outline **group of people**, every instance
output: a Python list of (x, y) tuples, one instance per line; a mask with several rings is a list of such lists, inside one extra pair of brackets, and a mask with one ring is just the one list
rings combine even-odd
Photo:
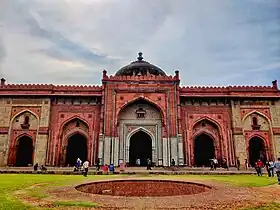
[[(39, 165), (37, 162), (33, 167), (34, 171), (38, 171), (39, 167)], [(41, 165), (40, 168), (41, 171), (47, 171), (47, 168), (43, 165)]]
[(79, 157), (76, 162), (76, 166), (75, 164), (73, 171), (75, 172), (80, 171), (82, 171), (82, 174), (86, 177), (87, 177), (89, 166), (89, 161), (85, 160), (87, 161), (84, 161), (83, 165), (82, 162), (82, 161)]
[(255, 164), (255, 168), (258, 175), (258, 176), (262, 176), (262, 168), (264, 168), (265, 167), (267, 171), (269, 177), (274, 177), (274, 170), (276, 170), (276, 175), (277, 173), (279, 184), (280, 182), (280, 158), (277, 158), (279, 159), (275, 162), (271, 160), (270, 161), (266, 161), (265, 163), (259, 159)]
[[(147, 166), (147, 170), (153, 170), (151, 169), (152, 165), (152, 162), (150, 158), (147, 158), (147, 163), (146, 161)], [(137, 158), (136, 160), (136, 164), (137, 166), (141, 166), (141, 162), (140, 158)]]

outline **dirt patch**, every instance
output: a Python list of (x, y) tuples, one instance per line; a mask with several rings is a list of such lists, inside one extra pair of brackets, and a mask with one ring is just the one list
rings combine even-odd
[(204, 192), (211, 188), (205, 185), (187, 182), (178, 181), (160, 180), (119, 180), (117, 181), (107, 181), (95, 182), (78, 186), (76, 189), (82, 192), (94, 194), (110, 195), (115, 196), (128, 196), (145, 197), (158, 196), (156, 197), (166, 196), (185, 195), (196, 194)]
[[(48, 196), (44, 198), (36, 200), (24, 195), (20, 196), (22, 200), (32, 205), (39, 207), (47, 207), (53, 209), (133, 209), (182, 209), (213, 210), (236, 209), (258, 206), (267, 203), (276, 202), (280, 195), (279, 186), (274, 185), (265, 187), (236, 187), (229, 184), (207, 180), (202, 181), (200, 180), (192, 181), (193, 184), (204, 186), (211, 186), (206, 191), (197, 194), (166, 196), (162, 197), (156, 196), (145, 197), (137, 196), (126, 196), (112, 195), (112, 189), (103, 189), (105, 190), (104, 194), (94, 194), (82, 192), (75, 189), (79, 186), (87, 186), (84, 184), (92, 184), (92, 181), (88, 181), (81, 185), (70, 185), (62, 187), (49, 186), (44, 189)], [(80, 206), (64, 207), (57, 207), (52, 204), (57, 201), (78, 201), (96, 203), (99, 205), (94, 208), (85, 208)], [(133, 180), (137, 179), (137, 181), (142, 180), (148, 183), (155, 180), (155, 178), (143, 177), (127, 177), (120, 179), (110, 179), (106, 182), (118, 182), (125, 186), (127, 182), (133, 183)], [(164, 178), (164, 181), (173, 182), (186, 182), (186, 179), (174, 178)], [(173, 191), (176, 187), (168, 190)], [(157, 182), (162, 182), (162, 178)], [(101, 181), (93, 181), (97, 183)], [(140, 188), (138, 186), (133, 188)]]

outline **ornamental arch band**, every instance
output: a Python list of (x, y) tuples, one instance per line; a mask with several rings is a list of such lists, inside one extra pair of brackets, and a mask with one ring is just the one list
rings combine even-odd
[[(257, 159), (276, 159), (280, 154), (280, 92), (277, 85), (277, 81), (273, 81), (271, 86), (185, 87), (180, 86), (180, 78), (179, 71), (175, 71), (174, 75), (168, 75), (160, 68), (144, 60), (140, 52), (138, 58), (134, 61), (118, 70), (115, 75), (107, 75), (105, 69), (101, 75), (102, 85), (98, 86), (80, 86), (40, 85), (32, 84), (24, 85), (7, 83), (5, 79), (1, 79), (0, 92), (0, 165), (19, 166), (31, 165), (36, 163), (54, 166), (63, 166), (72, 165), (77, 157), (89, 160), (90, 164), (94, 165), (99, 157), (101, 164), (108, 164), (112, 163), (117, 166), (122, 161), (129, 165), (135, 165), (136, 159), (140, 159), (141, 165), (145, 164), (146, 159), (150, 158), (155, 166), (169, 166), (174, 158), (176, 165), (184, 166), (198, 166), (208, 165), (207, 160), (214, 155), (219, 161), (226, 160), (230, 166), (235, 166), (237, 156), (243, 165), (246, 158), (252, 163)], [(22, 155), (25, 150), (27, 155)]]

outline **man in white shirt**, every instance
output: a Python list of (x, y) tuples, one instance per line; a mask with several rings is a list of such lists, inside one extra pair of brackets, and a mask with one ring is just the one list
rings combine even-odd
[(276, 160), (278, 161), (275, 161), (274, 165), (275, 167), (278, 180), (278, 184), (280, 185), (280, 157)]
[(89, 162), (86, 160), (83, 164), (84, 172), (84, 176), (87, 177), (88, 170), (89, 166)]

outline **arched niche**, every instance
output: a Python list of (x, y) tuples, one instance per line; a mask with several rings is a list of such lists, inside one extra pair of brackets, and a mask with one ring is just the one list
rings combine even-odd
[(136, 160), (138, 159), (140, 160), (140, 164), (141, 166), (145, 166), (147, 165), (147, 161), (148, 157), (152, 162), (152, 150), (153, 140), (150, 134), (142, 129), (140, 129), (132, 134), (129, 138), (129, 165), (132, 166), (136, 166)]
[(258, 136), (253, 136), (249, 141), (249, 146), (248, 150), (249, 154), (249, 163), (251, 166), (255, 166), (255, 163), (259, 160), (263, 161), (265, 163), (267, 159), (267, 154), (266, 145), (264, 139), (263, 139)]
[[(162, 119), (162, 115), (161, 112), (158, 107), (148, 101), (143, 99), (138, 99), (140, 100), (136, 100), (132, 103), (129, 103), (127, 106), (123, 107), (119, 114), (118, 120), (120, 121), (123, 120), (137, 120), (141, 119), (155, 120), (160, 120)], [(137, 111), (139, 111), (139, 114), (142, 110), (144, 113), (144, 117), (138, 116)]]
[(243, 129), (249, 131), (247, 130), (252, 130), (269, 131), (270, 129), (270, 125), (269, 121), (266, 116), (263, 115), (257, 112), (252, 112), (243, 119)]
[[(89, 149), (89, 127), (87, 123), (83, 120), (79, 118), (73, 118), (65, 122), (61, 129), (60, 140), (61, 144), (60, 151), (60, 156), (59, 165), (73, 165), (73, 158), (75, 159), (77, 155), (81, 155), (82, 158), (90, 161), (89, 154), (90, 156)], [(72, 151), (74, 147), (77, 144), (77, 148), (80, 148), (81, 152), (74, 152)], [(81, 144), (77, 143), (78, 139), (81, 139)], [(85, 155), (85, 147), (87, 151)], [(73, 153), (73, 157), (69, 157), (72, 155)], [(70, 147), (69, 145), (70, 142)], [(70, 154), (69, 152), (70, 149)]]
[[(205, 163), (205, 158), (196, 158), (199, 156), (198, 151), (203, 151), (208, 154), (209, 157), (212, 156), (216, 158), (220, 161), (224, 158), (222, 153), (223, 149), (221, 143), (221, 138), (222, 134), (221, 133), (220, 126), (215, 122), (210, 119), (206, 118), (202, 118), (195, 122), (193, 126), (192, 131), (191, 152), (192, 154), (191, 161), (193, 165), (202, 166), (208, 166), (209, 162)], [(201, 142), (205, 142), (205, 144), (209, 143), (209, 151), (207, 147), (205, 152), (201, 146)], [(196, 161), (198, 160), (196, 159), (204, 159), (202, 160)], [(214, 151), (211, 150), (214, 149)]]
[(158, 107), (144, 99), (139, 99), (123, 108), (118, 117), (118, 121), (119, 123), (117, 128), (118, 132), (119, 142), (118, 140), (119, 148), (118, 159), (125, 160), (128, 164), (129, 160), (129, 145), (130, 133), (139, 129), (145, 130), (153, 136), (153, 149), (152, 160), (156, 165), (159, 161), (159, 159), (162, 159), (162, 144), (163, 140), (162, 133), (162, 116), (161, 112)]
[(72, 135), (69, 136), (67, 140), (66, 155), (65, 165), (73, 166), (75, 165), (78, 158), (80, 158), (82, 161), (83, 162), (87, 160), (88, 158), (88, 154), (87, 137), (78, 132), (77, 132)]
[(37, 116), (31, 112), (27, 110), (25, 111), (24, 111), (15, 116), (12, 122), (12, 130), (19, 130), (23, 129), (36, 130), (38, 129), (39, 122)]
[(16, 158), (15, 165), (18, 166), (24, 167), (28, 166), (33, 165), (33, 152), (34, 145), (33, 147), (33, 142), (32, 138), (26, 135), (23, 135), (16, 140)]
[(195, 166), (199, 167), (204, 166), (210, 166), (210, 159), (214, 159), (212, 158), (216, 157), (215, 150), (214, 138), (206, 133), (202, 133), (200, 134), (194, 138), (194, 162)]

